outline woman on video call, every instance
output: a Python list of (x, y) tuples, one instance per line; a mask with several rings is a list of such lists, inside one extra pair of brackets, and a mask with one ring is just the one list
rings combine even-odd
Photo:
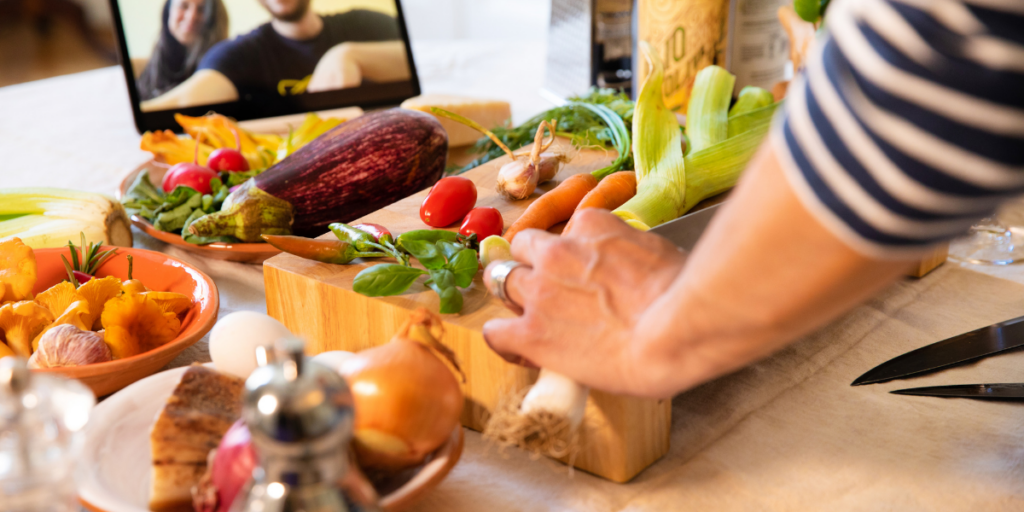
[(228, 38), (228, 14), (221, 0), (167, 0), (164, 6), (162, 16), (161, 33), (147, 64), (137, 81), (139, 93), (143, 100), (152, 99), (172, 89), (193, 75), (201, 59), (213, 45)]
[(265, 9), (271, 21), (217, 45), (201, 60), (195, 73), (175, 88), (140, 105), (143, 112), (238, 101), (243, 96), (248, 102), (273, 103), (287, 96), (357, 87), (367, 82), (384, 83), (408, 80), (411, 74), (397, 19), (385, 13), (364, 9), (355, 9), (322, 15), (311, 8), (311, 0), (249, 0), (254, 8)]

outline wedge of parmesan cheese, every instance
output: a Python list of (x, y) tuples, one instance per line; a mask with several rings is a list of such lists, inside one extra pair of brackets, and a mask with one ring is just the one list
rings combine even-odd
[[(430, 113), (430, 107), (438, 107), (459, 114), (476, 122), (488, 129), (505, 125), (511, 118), (510, 104), (504, 101), (481, 99), (439, 94), (429, 94), (408, 99), (400, 105), (403, 108)], [(452, 120), (436, 116), (448, 134), (450, 147), (464, 146), (475, 143), (483, 135), (474, 129)]]

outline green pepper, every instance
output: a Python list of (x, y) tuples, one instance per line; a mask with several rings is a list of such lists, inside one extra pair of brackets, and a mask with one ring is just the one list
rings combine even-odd
[(340, 264), (347, 264), (357, 258), (383, 257), (388, 255), (380, 252), (367, 252), (359, 251), (355, 245), (346, 241), (313, 239), (303, 237), (286, 235), (272, 235), (262, 234), (261, 238), (273, 246), (283, 251), (303, 258), (325, 263)]

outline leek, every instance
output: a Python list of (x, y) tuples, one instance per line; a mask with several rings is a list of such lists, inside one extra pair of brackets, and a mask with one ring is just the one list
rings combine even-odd
[(685, 203), (685, 192), (686, 172), (681, 143), (681, 135), (675, 115), (664, 103), (662, 88), (664, 72), (659, 56), (645, 41), (639, 45), (652, 70), (641, 88), (633, 115), (634, 161), (637, 183), (637, 194), (613, 212), (625, 220), (637, 221), (647, 226), (654, 226), (675, 218), (682, 213)]
[(723, 69), (716, 66), (709, 66), (698, 72), (688, 108), (687, 122), (688, 150), (685, 157), (680, 147), (680, 135), (673, 115), (665, 106), (661, 95), (662, 67), (657, 55), (646, 45), (640, 46), (653, 69), (641, 89), (634, 112), (634, 159), (637, 177), (637, 194), (613, 212), (634, 228), (647, 229), (676, 218), (688, 211), (701, 201), (732, 188), (767, 132), (778, 103), (773, 103), (770, 93), (758, 88), (746, 87), (730, 113), (729, 104), (735, 78)]
[(762, 88), (751, 86), (746, 86), (740, 92), (736, 102), (730, 110), (728, 115), (730, 119), (735, 116), (774, 104), (774, 97), (770, 92)]
[(729, 107), (736, 78), (723, 68), (716, 66), (708, 66), (700, 71), (696, 76), (687, 111), (687, 133), (691, 147), (690, 152), (699, 151), (725, 140), (728, 136), (728, 127)]
[(686, 185), (684, 213), (703, 200), (723, 192), (733, 187), (749, 161), (753, 156), (770, 127), (770, 118), (743, 133), (703, 150), (691, 153), (686, 159), (688, 174)]
[(777, 108), (782, 103), (779, 102), (740, 114), (729, 117), (728, 126), (728, 133), (730, 138), (741, 134), (765, 124), (770, 124), (772, 118)]
[(123, 207), (114, 199), (102, 194), (70, 190), (47, 188), (0, 189), (0, 226), (0, 242), (16, 237), (20, 238), (25, 244), (35, 249), (66, 246), (69, 240), (78, 239), (83, 232), (89, 239), (100, 241), (107, 245), (132, 246), (132, 237), (128, 217)]

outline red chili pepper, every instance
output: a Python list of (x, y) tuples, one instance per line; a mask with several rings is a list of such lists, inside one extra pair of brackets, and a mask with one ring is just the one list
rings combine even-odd
[(312, 239), (298, 236), (278, 235), (264, 235), (260, 237), (273, 246), (283, 251), (303, 258), (325, 263), (340, 264), (347, 264), (356, 258), (365, 257), (383, 257), (388, 255), (378, 252), (359, 252), (352, 244), (338, 240), (326, 239)]
[(385, 227), (381, 225), (372, 223), (364, 223), (360, 224), (352, 225), (352, 227), (368, 233), (373, 236), (378, 243), (381, 241), (381, 237), (386, 235), (392, 239), (393, 239), (392, 233)]

